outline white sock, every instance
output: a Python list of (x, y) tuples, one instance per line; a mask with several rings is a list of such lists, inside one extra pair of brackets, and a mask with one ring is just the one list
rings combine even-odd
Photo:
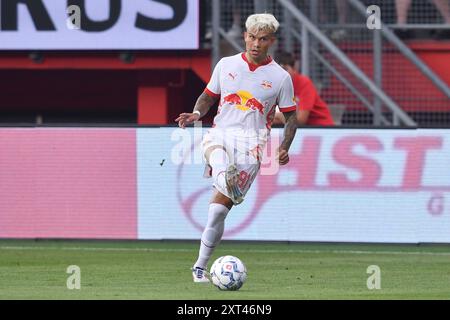
[(202, 235), (198, 259), (194, 265), (194, 267), (199, 267), (205, 269), (210, 258), (215, 248), (220, 242), (223, 234), (224, 228), (224, 221), (229, 211), (227, 207), (221, 204), (215, 203), (211, 203), (209, 207), (208, 216), (208, 220), (205, 228)]
[(229, 158), (227, 153), (221, 148), (215, 148), (211, 153), (209, 157), (209, 163), (212, 168), (212, 176), (215, 182), (216, 183), (222, 186), (224, 185), (225, 180), (224, 175), (225, 177), (225, 172), (229, 163)]

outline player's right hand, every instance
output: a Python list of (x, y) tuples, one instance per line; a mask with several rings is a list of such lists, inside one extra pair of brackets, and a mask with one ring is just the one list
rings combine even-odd
[(280, 165), (286, 165), (289, 161), (289, 155), (287, 150), (281, 149), (279, 149), (277, 154), (276, 156), (276, 160), (278, 160)]
[(178, 122), (179, 126), (180, 127), (184, 129), (187, 125), (194, 123), (194, 122), (199, 120), (200, 116), (196, 113), (181, 113), (177, 119), (174, 120), (177, 122)]

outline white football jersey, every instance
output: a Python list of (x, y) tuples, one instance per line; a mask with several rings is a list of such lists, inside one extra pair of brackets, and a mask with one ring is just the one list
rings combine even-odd
[(262, 64), (257, 66), (249, 62), (246, 57), (244, 52), (233, 56), (222, 58), (215, 67), (211, 79), (204, 91), (211, 96), (220, 97), (220, 102), (217, 114), (214, 119), (213, 127), (223, 129), (230, 129), (238, 135), (251, 136), (257, 134), (260, 138), (262, 133), (267, 140), (277, 105), (282, 112), (295, 111), (296, 106), (292, 81), (290, 75), (280, 66), (270, 58)]

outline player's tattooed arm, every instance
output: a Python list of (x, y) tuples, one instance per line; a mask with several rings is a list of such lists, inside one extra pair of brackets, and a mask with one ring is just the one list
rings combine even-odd
[(203, 117), (216, 102), (219, 98), (212, 97), (204, 92), (198, 98), (194, 107), (194, 112), (196, 111), (200, 112), (200, 118)]
[(284, 128), (284, 137), (281, 145), (280, 148), (281, 149), (288, 151), (295, 136), (297, 129), (297, 122), (296, 111), (291, 111), (293, 112), (287, 112), (282, 114), (284, 115), (286, 120)]
[(277, 157), (280, 165), (284, 165), (289, 162), (289, 158), (288, 151), (295, 136), (297, 129), (297, 121), (296, 110), (291, 112), (287, 112), (283, 114), (286, 120), (284, 128), (284, 137), (282, 142), (279, 148)]
[(194, 111), (191, 113), (181, 113), (177, 119), (174, 120), (178, 123), (181, 128), (185, 128), (188, 125), (193, 123), (203, 117), (216, 102), (219, 98), (212, 97), (207, 94), (203, 92), (199, 97), (194, 107)]

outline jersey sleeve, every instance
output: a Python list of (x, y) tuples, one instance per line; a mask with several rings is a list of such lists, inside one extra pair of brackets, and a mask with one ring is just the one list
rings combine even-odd
[(288, 112), (295, 111), (297, 107), (296, 104), (294, 93), (293, 84), (290, 76), (288, 74), (284, 79), (281, 86), (280, 91), (278, 98), (278, 106), (281, 112)]
[(221, 91), (220, 81), (220, 77), (222, 66), (222, 60), (220, 60), (216, 65), (212, 74), (211, 78), (204, 91), (207, 94), (215, 98), (220, 97)]

